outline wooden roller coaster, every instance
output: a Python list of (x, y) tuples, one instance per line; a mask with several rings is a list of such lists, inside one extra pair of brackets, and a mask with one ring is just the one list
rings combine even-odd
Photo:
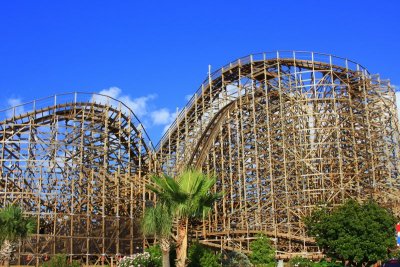
[(302, 218), (310, 213), (316, 205), (325, 204), (337, 205), (349, 198), (364, 199), (372, 197), (398, 214), (400, 205), (399, 150), (399, 125), (395, 103), (395, 93), (389, 82), (369, 73), (364, 67), (348, 60), (328, 55), (308, 52), (277, 52), (252, 55), (237, 60), (210, 74), (154, 149), (140, 122), (129, 108), (119, 101), (104, 95), (79, 93), (63, 94), (35, 101), (0, 112), (0, 174), (0, 206), (10, 203), (20, 204), (27, 213), (37, 219), (37, 233), (19, 247), (16, 264), (39, 264), (45, 257), (58, 253), (66, 253), (71, 259), (78, 258), (89, 264), (105, 264), (113, 257), (131, 254), (142, 249), (145, 243), (138, 229), (138, 222), (150, 197), (145, 188), (149, 174), (162, 172), (172, 175), (179, 174), (186, 166), (193, 166), (218, 177), (214, 191), (224, 191), (225, 195), (215, 206), (208, 218), (196, 226), (191, 234), (203, 243), (216, 248), (248, 252), (248, 245), (260, 231), (272, 238), (281, 259), (297, 255), (320, 257), (321, 253), (305, 232)]

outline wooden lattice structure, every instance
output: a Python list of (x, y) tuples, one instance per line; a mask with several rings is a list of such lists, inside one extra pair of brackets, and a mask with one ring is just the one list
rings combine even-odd
[(328, 55), (305, 52), (279, 52), (252, 55), (237, 60), (210, 74), (157, 146), (157, 156), (162, 170), (173, 175), (180, 172), (186, 166), (194, 166), (219, 178), (215, 191), (225, 191), (225, 197), (215, 205), (214, 211), (198, 230), (203, 239), (203, 243), (211, 246), (246, 251), (255, 233), (262, 231), (272, 237), (278, 248), (279, 258), (298, 254), (312, 256), (320, 255), (312, 240), (306, 236), (301, 218), (309, 214), (316, 205), (327, 203), (335, 205), (348, 198), (364, 198), (373, 197), (385, 204), (395, 207), (399, 204), (399, 128), (395, 102), (395, 93), (388, 81), (383, 81), (376, 75), (372, 75), (361, 65), (348, 60)]
[[(11, 118), (5, 120), (0, 123), (1, 179), (1, 204), (14, 203), (21, 205), (28, 214), (37, 218), (37, 235), (20, 247), (18, 264), (35, 264), (56, 253), (64, 253), (73, 258), (79, 258), (88, 263), (107, 263), (111, 255), (119, 254), (128, 255), (141, 250), (143, 241), (137, 225), (144, 207), (144, 189), (143, 177), (150, 171), (148, 139), (135, 115), (122, 103), (107, 96), (72, 93), (39, 100), (5, 111)], [(21, 110), (23, 114), (17, 115)]]
[(138, 223), (148, 198), (145, 188), (150, 172), (163, 172), (175, 176), (187, 166), (193, 166), (217, 177), (216, 191), (224, 191), (225, 195), (215, 206), (208, 219), (201, 223), (192, 234), (201, 239), (204, 244), (222, 249), (247, 251), (249, 243), (260, 230), (269, 235), (277, 246), (279, 257), (287, 257), (299, 254), (311, 256), (320, 255), (311, 238), (306, 236), (301, 219), (317, 205), (327, 203), (335, 205), (348, 198), (364, 199), (372, 197), (398, 212), (400, 195), (399, 160), (399, 124), (396, 111), (394, 90), (390, 83), (370, 74), (365, 68), (352, 61), (328, 55), (305, 52), (280, 52), (251, 55), (237, 60), (210, 74), (157, 145), (153, 147), (138, 119), (123, 103), (103, 95), (78, 93), (66, 94), (35, 101), (0, 112), (0, 174), (0, 206), (10, 203), (17, 203), (38, 220), (37, 235), (21, 245), (17, 260), (19, 264), (36, 263), (55, 253), (66, 253), (72, 258), (79, 258), (88, 263), (107, 263), (110, 257), (129, 254), (142, 249), (144, 242), (138, 230)]

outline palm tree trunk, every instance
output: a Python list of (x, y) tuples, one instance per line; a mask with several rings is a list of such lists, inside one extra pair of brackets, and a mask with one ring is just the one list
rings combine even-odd
[(11, 265), (9, 264), (14, 248), (14, 244), (8, 240), (4, 240), (3, 244), (2, 244), (0, 252), (0, 256), (3, 260), (4, 266), (8, 267)]
[(189, 220), (185, 219), (179, 222), (178, 227), (177, 249), (177, 267), (185, 267), (186, 265), (188, 240), (187, 233), (188, 221)]
[(160, 246), (162, 253), (162, 266), (165, 267), (170, 267), (170, 260), (169, 256), (170, 248), (170, 244), (169, 239), (165, 238), (162, 238), (160, 241)]
[(162, 266), (165, 267), (170, 267), (170, 262), (169, 251), (162, 251)]

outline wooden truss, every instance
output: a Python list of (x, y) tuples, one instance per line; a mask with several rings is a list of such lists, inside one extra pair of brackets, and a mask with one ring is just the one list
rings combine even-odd
[[(128, 255), (142, 249), (143, 241), (138, 228), (138, 223), (144, 207), (144, 176), (151, 168), (145, 132), (139, 130), (139, 122), (126, 106), (119, 102), (106, 96), (87, 94), (67, 94), (36, 101), (24, 106), (25, 113), (5, 120), (0, 124), (1, 178), (1, 204), (14, 203), (21, 205), (28, 214), (37, 218), (37, 235), (21, 246), (17, 264), (36, 263), (55, 253), (64, 253), (73, 258), (81, 258), (88, 264), (93, 262), (106, 263), (111, 255), (119, 254)], [(14, 107), (11, 112), (22, 110), (22, 107)]]
[(272, 237), (278, 249), (278, 257), (286, 257), (296, 255), (320, 256), (318, 249), (306, 234), (302, 220), (316, 205), (325, 204), (336, 205), (348, 198), (364, 199), (371, 197), (394, 208), (399, 206), (399, 126), (395, 103), (395, 93), (388, 81), (382, 81), (377, 75), (370, 75), (366, 69), (351, 61), (327, 55), (303, 52), (280, 52), (253, 55), (240, 59), (210, 74), (159, 143), (156, 149), (158, 164), (162, 171), (174, 175), (187, 166), (193, 166), (219, 178), (215, 190), (225, 192), (223, 199), (214, 205), (214, 211), (195, 233), (202, 238), (203, 243), (220, 248), (246, 251), (255, 234), (261, 231)]
[(305, 52), (280, 52), (253, 55), (239, 59), (210, 74), (154, 149), (140, 122), (128, 107), (116, 100), (104, 95), (77, 93), (59, 95), (35, 101), (0, 112), (2, 120), (0, 124), (0, 206), (16, 202), (30, 215), (37, 219), (37, 234), (20, 246), (17, 260), (18, 264), (35, 264), (56, 253), (66, 253), (71, 258), (83, 259), (86, 264), (106, 264), (111, 257), (131, 254), (142, 249), (145, 244), (138, 228), (138, 222), (150, 197), (145, 188), (150, 173), (179, 174), (186, 166), (193, 166), (219, 178), (214, 190), (226, 192), (224, 197), (216, 204), (208, 219), (198, 224), (192, 234), (201, 239), (203, 243), (221, 249), (248, 251), (249, 243), (260, 230), (271, 237), (277, 247), (280, 258), (298, 255), (317, 257), (321, 255), (313, 240), (306, 235), (302, 219), (318, 205), (336, 205), (349, 198), (364, 199), (373, 197), (399, 214), (400, 199), (399, 158), (399, 127), (393, 86), (354, 62), (329, 55)]

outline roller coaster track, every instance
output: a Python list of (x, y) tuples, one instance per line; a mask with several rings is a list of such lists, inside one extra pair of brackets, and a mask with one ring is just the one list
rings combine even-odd
[[(213, 214), (202, 225), (204, 236), (219, 236), (217, 232), (226, 233), (235, 224), (250, 239), (256, 232), (264, 231), (280, 242), (279, 246), (285, 251), (294, 254), (306, 250), (312, 254), (309, 246), (299, 244), (307, 238), (301, 222), (317, 203), (326, 202), (335, 205), (350, 197), (361, 199), (367, 195), (376, 194), (380, 190), (389, 191), (392, 185), (396, 191), (400, 186), (399, 179), (395, 174), (399, 172), (398, 123), (395, 109), (393, 88), (377, 76), (369, 74), (365, 68), (351, 61), (326, 55), (325, 60), (316, 60), (317, 54), (310, 53), (307, 60), (294, 51), (291, 58), (283, 54), (251, 56), (235, 61), (210, 74), (156, 146), (156, 153), (162, 169), (172, 175), (176, 175), (189, 165), (218, 177), (216, 191), (226, 191), (225, 198), (215, 205)], [(394, 204), (396, 200), (392, 197), (381, 202)], [(240, 249), (247, 245), (238, 238)], [(221, 246), (227, 242), (226, 236), (221, 240)]]
[[(205, 109), (209, 108), (212, 101), (222, 90), (223, 86), (221, 86), (222, 82), (227, 83), (237, 81), (239, 74), (239, 68), (241, 71), (241, 76), (247, 76), (251, 71), (251, 66), (256, 69), (270, 66), (272, 70), (265, 73), (261, 71), (258, 73), (254, 73), (252, 77), (257, 81), (274, 79), (279, 76), (274, 67), (279, 65), (284, 66), (302, 68), (315, 71), (328, 71), (332, 70), (337, 77), (341, 79), (350, 81), (355, 83), (360, 76), (359, 72), (365, 70), (360, 66), (360, 70), (356, 71), (330, 63), (321, 62), (317, 62), (309, 60), (304, 60), (293, 58), (287, 59), (281, 58), (278, 59), (251, 61), (243, 63), (239, 60), (215, 72), (218, 76), (211, 81), (207, 80), (204, 82), (199, 90), (200, 94), (196, 94), (185, 108), (184, 112), (187, 114), (195, 114), (195, 101), (199, 107), (204, 101), (206, 104)], [(155, 149), (160, 150), (167, 145), (168, 137), (172, 139), (178, 134), (178, 128), (183, 134), (185, 121), (184, 115), (183, 111), (176, 121), (172, 125), (164, 135)], [(221, 78), (225, 76), (223, 81)]]
[[(137, 226), (144, 207), (146, 176), (152, 165), (148, 161), (153, 149), (147, 135), (140, 122), (128, 107), (116, 100), (107, 96), (95, 94), (73, 93), (54, 96), (32, 102), (0, 112), (4, 119), (0, 123), (0, 141), (1, 159), (0, 172), (3, 178), (0, 182), (2, 205), (12, 202), (23, 206), (27, 213), (37, 218), (38, 232), (25, 246), (18, 258), (19, 263), (40, 263), (42, 255), (54, 254), (68, 250), (70, 257), (81, 257), (88, 263), (98, 261), (104, 255), (119, 253), (132, 254), (137, 246), (141, 247), (143, 241)], [(38, 255), (33, 262), (24, 260), (30, 255)], [(123, 242), (130, 246), (119, 247)], [(18, 109), (26, 112), (17, 113)]]
[[(121, 140), (126, 149), (130, 151), (136, 164), (138, 163), (138, 155), (140, 154), (136, 145), (138, 140), (130, 140), (129, 134), (129, 129), (132, 129), (137, 136), (141, 136), (143, 134), (137, 130), (135, 125), (129, 121), (131, 120), (126, 114), (122, 113), (117, 117), (120, 112), (116, 108), (110, 107), (106, 107), (102, 104), (83, 102), (76, 103), (59, 104), (55, 106), (50, 106), (33, 111), (18, 115), (12, 118), (6, 119), (0, 123), (0, 140), (6, 141), (12, 136), (16, 134), (20, 134), (25, 131), (29, 131), (32, 125), (41, 125), (50, 124), (56, 117), (58, 121), (71, 119), (76, 120), (81, 120), (83, 115), (88, 112), (91, 112), (91, 122), (102, 123), (104, 122), (104, 108), (111, 113), (107, 119), (107, 122), (110, 126), (109, 130)], [(145, 142), (140, 143), (148, 153), (149, 150)], [(119, 125), (113, 125), (117, 119), (124, 121)]]
[(205, 244), (216, 248), (249, 252), (249, 242), (262, 232), (272, 238), (281, 258), (299, 255), (317, 257), (322, 256), (313, 239), (306, 235), (302, 219), (321, 203), (338, 205), (348, 198), (364, 199), (371, 196), (398, 214), (400, 182), (399, 149), (399, 126), (394, 99), (394, 91), (389, 82), (369, 73), (363, 66), (349, 60), (328, 55), (308, 52), (285, 52), (251, 55), (234, 61), (209, 75), (154, 148), (145, 130), (133, 112), (122, 102), (104, 95), (77, 93), (58, 95), (28, 103), (0, 112), (0, 205), (13, 202), (21, 205), (38, 221), (38, 232), (28, 243), (23, 245), (16, 264), (28, 264), (26, 257), (33, 255), (36, 266), (46, 254), (67, 253), (71, 259), (80, 257), (86, 264), (106, 262), (118, 255), (128, 255), (141, 250), (146, 243), (139, 231), (138, 222), (148, 202), (155, 199), (146, 189), (149, 174), (165, 172), (173, 177), (190, 165), (218, 178), (214, 190), (225, 192), (224, 197), (214, 205), (212, 213), (195, 228), (191, 234)]

